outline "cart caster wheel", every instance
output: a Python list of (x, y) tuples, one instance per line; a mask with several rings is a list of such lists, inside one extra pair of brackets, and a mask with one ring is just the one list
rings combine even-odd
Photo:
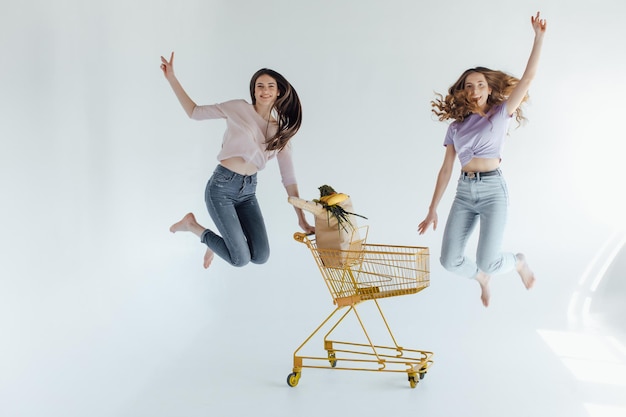
[(337, 365), (336, 355), (335, 352), (329, 352), (328, 354), (329, 362), (331, 366), (331, 367), (335, 368)]
[(419, 375), (419, 379), (421, 380), (425, 378), (427, 372), (427, 368), (425, 367), (421, 369), (420, 370)]
[(301, 375), (299, 372), (295, 372), (290, 374), (289, 374), (287, 378), (287, 383), (290, 387), (294, 387), (297, 386)]
[(419, 381), (418, 376), (415, 374), (410, 374), (408, 377), (409, 384), (411, 388), (415, 388), (418, 385)]

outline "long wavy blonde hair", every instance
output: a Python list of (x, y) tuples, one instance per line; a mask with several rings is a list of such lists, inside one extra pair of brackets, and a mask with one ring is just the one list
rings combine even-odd
[[(435, 100), (431, 101), (432, 111), (440, 121), (450, 120), (450, 119), (461, 122), (466, 118), (473, 113), (484, 114), (478, 107), (476, 103), (469, 98), (465, 88), (465, 82), (468, 75), (474, 73), (480, 73), (484, 75), (488, 85), (493, 90), (487, 99), (487, 113), (491, 108), (504, 102), (508, 97), (520, 80), (512, 76), (501, 71), (491, 69), (484, 67), (475, 67), (465, 71), (453, 85), (448, 89), (448, 93), (445, 97), (437, 92)], [(525, 119), (520, 105), (515, 112), (515, 118), (520, 126)], [(529, 95), (526, 95), (522, 102), (527, 101)]]

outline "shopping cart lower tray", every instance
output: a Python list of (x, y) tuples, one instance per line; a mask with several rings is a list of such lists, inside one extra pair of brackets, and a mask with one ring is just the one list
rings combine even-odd
[[(403, 348), (397, 342), (379, 304), (378, 299), (418, 293), (429, 286), (429, 251), (427, 247), (372, 244), (361, 241), (353, 242), (347, 250), (317, 248), (315, 239), (302, 233), (295, 233), (293, 239), (307, 245), (311, 252), (329, 290), (336, 307), (294, 352), (293, 371), (287, 377), (288, 386), (295, 387), (300, 380), (303, 368), (324, 368), (336, 370), (353, 370), (406, 373), (411, 388), (415, 388), (420, 380), (423, 379), (433, 362), (433, 352)], [(366, 301), (373, 302), (389, 337), (390, 345), (382, 345), (374, 343), (367, 330), (362, 316), (357, 309), (357, 305)], [(358, 321), (366, 342), (361, 343), (338, 341), (331, 338), (344, 319), (350, 314), (354, 315)], [(307, 356), (299, 354), (304, 348), (322, 328), (330, 328), (323, 338), (323, 346), (324, 356)], [(345, 310), (342, 314), (336, 315), (340, 310)], [(332, 320), (337, 315), (338, 319)]]

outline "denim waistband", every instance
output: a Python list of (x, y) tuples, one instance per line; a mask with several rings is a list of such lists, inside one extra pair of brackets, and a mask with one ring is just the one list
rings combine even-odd
[(220, 173), (228, 175), (231, 178), (236, 179), (240, 179), (244, 181), (249, 178), (254, 178), (257, 176), (257, 172), (251, 175), (246, 175), (240, 174), (229, 169), (220, 164), (218, 164), (214, 171), (216, 173)]
[(466, 172), (462, 171), (461, 174), (461, 178), (464, 179), (474, 179), (479, 180), (483, 177), (496, 176), (501, 176), (502, 174), (501, 170), (499, 168), (494, 170), (485, 172)]

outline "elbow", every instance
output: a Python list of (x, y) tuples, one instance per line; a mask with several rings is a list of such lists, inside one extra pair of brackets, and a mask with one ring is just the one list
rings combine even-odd
[(195, 104), (191, 104), (193, 105), (189, 106), (185, 109), (188, 117), (191, 119), (194, 119), (194, 112), (196, 108), (196, 106)]

